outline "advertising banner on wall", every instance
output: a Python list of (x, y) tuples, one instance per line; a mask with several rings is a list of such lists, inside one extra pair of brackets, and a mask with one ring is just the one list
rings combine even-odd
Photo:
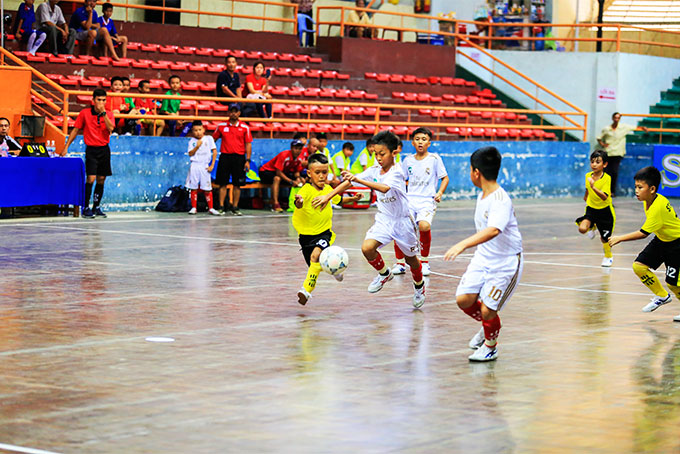
[(653, 155), (653, 165), (661, 172), (662, 178), (661, 188), (658, 191), (663, 195), (669, 197), (680, 197), (680, 146), (674, 145), (655, 145)]

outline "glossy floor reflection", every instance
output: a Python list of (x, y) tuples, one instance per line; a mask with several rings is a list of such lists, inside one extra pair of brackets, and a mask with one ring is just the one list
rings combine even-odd
[[(374, 296), (365, 291), (374, 274), (360, 255), (359, 247), (374, 211), (335, 212), (336, 243), (349, 250), (351, 265), (342, 284), (324, 275), (306, 308), (297, 305), (295, 294), (306, 272), (289, 217), (253, 211), (240, 219), (148, 213), (114, 214), (106, 220), (51, 220), (3, 221), (0, 284), (0, 443), (66, 453), (247, 453), (260, 452), (329, 453), (361, 452), (468, 453), (679, 452), (680, 444), (680, 324), (671, 321), (680, 311), (677, 301), (649, 315), (640, 311), (651, 297), (630, 270), (631, 262), (645, 242), (617, 245), (613, 269), (600, 269), (601, 246), (578, 234), (573, 220), (584, 211), (581, 200), (516, 200), (517, 214), (525, 241), (526, 259), (523, 281), (503, 312), (499, 360), (492, 364), (469, 364), (467, 342), (479, 327), (454, 306), (455, 288), (468, 260), (445, 263), (440, 258), (447, 247), (473, 231), (473, 201), (444, 203), (434, 222), (432, 275), (423, 311), (412, 311), (410, 283), (402, 275)], [(643, 216), (638, 201), (617, 199), (617, 233), (632, 231), (642, 224)], [(156, 343), (145, 340), (149, 336), (171, 337), (175, 342)], [(391, 247), (384, 254), (392, 261)]]

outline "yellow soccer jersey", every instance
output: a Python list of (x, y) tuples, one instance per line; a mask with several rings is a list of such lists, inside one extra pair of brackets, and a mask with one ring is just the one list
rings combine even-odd
[(646, 234), (654, 233), (659, 240), (666, 242), (674, 241), (680, 237), (680, 219), (678, 219), (673, 207), (669, 202), (667, 198), (662, 195), (658, 194), (649, 207), (645, 202), (644, 206), (645, 210), (646, 220), (640, 231)]
[[(323, 189), (319, 190), (307, 182), (300, 190), (298, 194), (303, 197), (303, 205), (301, 209), (296, 207), (292, 219), (293, 225), (299, 234), (304, 235), (316, 235), (332, 228), (332, 215), (333, 215), (331, 203), (328, 204), (322, 209), (312, 207), (311, 201), (316, 197), (328, 194), (334, 189), (329, 185), (325, 185)], [(341, 200), (341, 195), (334, 196), (331, 202), (337, 205)]]
[(606, 200), (602, 200), (595, 192), (588, 183), (588, 179), (592, 177), (593, 172), (588, 172), (585, 177), (585, 184), (588, 195), (586, 203), (589, 207), (596, 209), (602, 209), (612, 205), (611, 192), (611, 178), (607, 173), (603, 173), (602, 177), (595, 182), (594, 187), (610, 196)]

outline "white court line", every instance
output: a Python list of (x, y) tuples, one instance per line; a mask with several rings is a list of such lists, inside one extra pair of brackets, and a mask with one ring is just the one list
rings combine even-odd
[(32, 454), (59, 454), (59, 453), (37, 449), (18, 446), (0, 443), (0, 449), (2, 450), (21, 453)]

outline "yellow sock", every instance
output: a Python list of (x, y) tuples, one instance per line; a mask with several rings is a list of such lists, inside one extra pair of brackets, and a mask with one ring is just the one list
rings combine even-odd
[(676, 298), (680, 299), (680, 287), (675, 286), (668, 284), (667, 285), (668, 287), (671, 291), (676, 297)]
[(647, 266), (634, 261), (633, 266), (633, 270), (640, 279), (642, 283), (646, 286), (656, 295), (662, 298), (666, 298), (668, 296), (668, 292), (665, 291), (658, 279)]
[(305, 280), (303, 284), (303, 288), (307, 291), (311, 293), (315, 288), (318, 276), (321, 270), (321, 265), (317, 262), (312, 262), (309, 267), (307, 275)]
[(607, 243), (602, 243), (603, 245), (604, 254), (606, 258), (610, 258), (613, 257), (611, 250), (611, 246)]

